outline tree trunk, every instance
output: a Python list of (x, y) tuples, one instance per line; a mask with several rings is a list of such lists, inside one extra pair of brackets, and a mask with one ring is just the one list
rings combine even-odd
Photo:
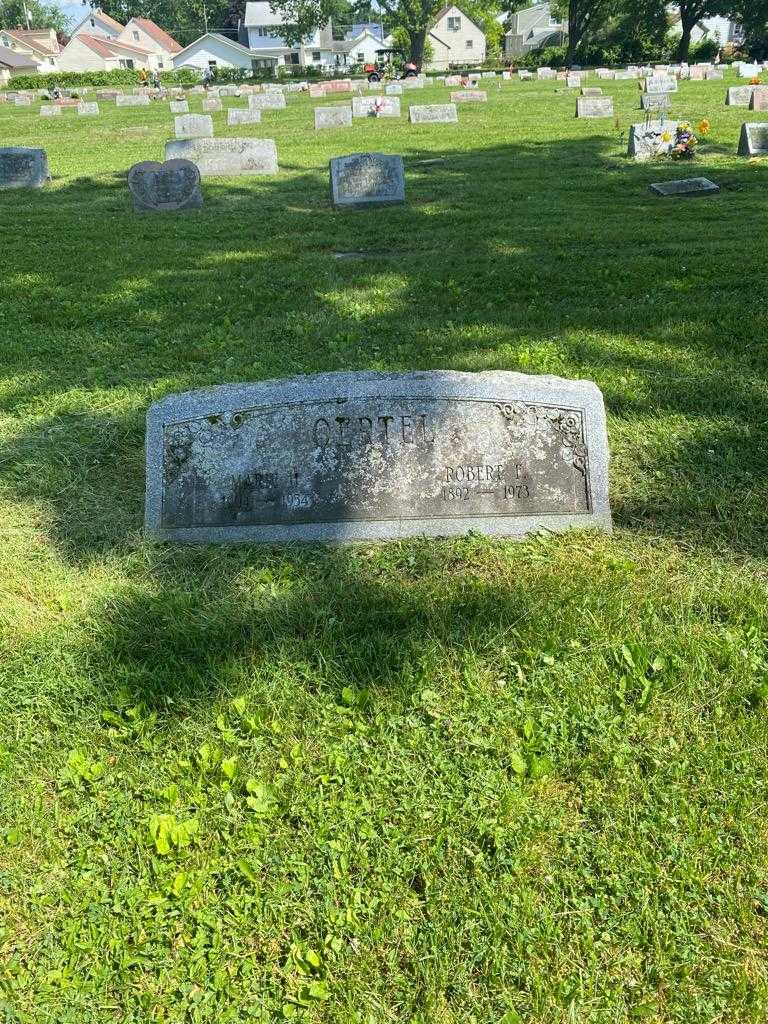
[(569, 66), (574, 63), (574, 59), (582, 38), (582, 27), (580, 14), (576, 0), (571, 0), (569, 7), (569, 16), (568, 45), (566, 59), (566, 64)]
[(423, 62), (427, 29), (426, 27), (416, 32), (409, 32), (410, 46), (410, 59), (416, 66), (418, 71), (421, 72)]
[(680, 43), (678, 49), (678, 61), (687, 63), (691, 41), (692, 30), (696, 22), (696, 19), (691, 20), (684, 17), (681, 19), (682, 33)]

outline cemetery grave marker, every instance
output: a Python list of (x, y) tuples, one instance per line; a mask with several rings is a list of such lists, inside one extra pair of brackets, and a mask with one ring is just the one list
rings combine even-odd
[(356, 118), (367, 117), (400, 117), (400, 99), (383, 96), (377, 97), (352, 97), (352, 116)]
[(726, 105), (731, 106), (746, 107), (750, 106), (753, 91), (757, 87), (749, 85), (745, 86), (732, 87), (728, 89), (726, 101)]
[(603, 89), (598, 87), (583, 87), (581, 90), (581, 95), (584, 97), (589, 97), (591, 98), (603, 96)]
[(518, 538), (540, 528), (559, 532), (573, 526), (612, 529), (608, 493), (608, 448), (603, 397), (594, 383), (500, 371), (485, 373), (435, 371), (394, 374), (349, 372), (225, 386), (170, 396), (151, 406), (146, 417), (146, 530), (154, 538), (184, 542), (372, 541), (418, 536), (459, 536), (471, 531)]
[(144, 161), (131, 167), (127, 175), (128, 186), (132, 195), (135, 212), (155, 212), (180, 211), (202, 207), (203, 203), (200, 180), (200, 173), (196, 165), (185, 159), (176, 159), (160, 163), (152, 161)]
[(458, 115), (456, 105), (452, 103), (444, 104), (417, 105), (409, 107), (409, 120), (411, 124), (430, 123), (458, 123)]
[(487, 102), (487, 92), (478, 90), (466, 90), (462, 91), (450, 92), (450, 98), (452, 103), (473, 102)]
[(214, 133), (213, 125), (213, 121), (210, 115), (185, 114), (175, 117), (174, 121), (175, 133), (175, 138), (180, 139), (212, 138)]
[(402, 86), (398, 83), (391, 83), (385, 86), (385, 95), (392, 96), (401, 96), (403, 92)]
[(576, 114), (577, 118), (588, 119), (610, 118), (614, 116), (614, 109), (612, 97), (579, 97), (577, 100), (577, 109)]
[(97, 102), (80, 102), (77, 107), (77, 112), (78, 116), (100, 116), (100, 109)]
[(165, 159), (187, 159), (196, 164), (202, 177), (213, 176), (238, 176), (269, 175), (278, 173), (277, 150), (274, 140), (243, 138), (198, 138), (187, 140), (178, 140), (165, 143)]
[(125, 95), (119, 94), (115, 96), (115, 103), (117, 107), (149, 106), (151, 101), (149, 95)]
[(671, 99), (670, 95), (665, 93), (653, 94), (647, 94), (645, 93), (641, 95), (641, 109), (650, 111), (663, 110), (667, 110), (671, 109)]
[(185, 100), (171, 100), (169, 105), (171, 113), (176, 115), (187, 114), (189, 113), (189, 103)]
[(705, 178), (690, 178), (692, 179), (675, 180), (658, 183), (654, 183), (649, 186), (651, 192), (660, 196), (681, 196), (712, 195), (720, 192), (719, 186)]
[(39, 188), (45, 185), (50, 179), (47, 155), (45, 151), (41, 149), (18, 147), (0, 148), (0, 189), (15, 188)]
[(243, 124), (252, 124), (261, 122), (261, 110), (246, 108), (230, 108), (227, 112), (227, 124), (231, 126)]
[(768, 111), (768, 87), (758, 87), (753, 90), (750, 103), (750, 109), (754, 111), (763, 112)]
[(249, 109), (254, 110), (277, 110), (286, 108), (286, 100), (285, 96), (282, 92), (274, 91), (270, 91), (260, 94), (252, 94), (248, 96), (248, 101)]
[(332, 159), (330, 163), (330, 173), (331, 193), (333, 205), (338, 208), (400, 204), (405, 202), (405, 190), (404, 167), (402, 157), (375, 153), (359, 153)]
[(677, 128), (677, 122), (654, 121), (630, 125), (628, 151), (627, 155), (637, 161), (645, 161), (660, 155), (667, 155), (674, 147)]
[(60, 116), (63, 109), (59, 106), (42, 105), (39, 112), (41, 117), (45, 117)]
[(746, 123), (742, 125), (738, 151), (738, 155), (747, 157), (768, 156), (768, 122), (760, 122), (756, 123)]
[(221, 112), (223, 108), (221, 100), (217, 98), (205, 98), (202, 103), (202, 111), (206, 113)]
[(316, 130), (340, 128), (347, 128), (352, 126), (353, 117), (351, 108), (347, 103), (342, 106), (319, 106), (314, 108), (314, 124)]

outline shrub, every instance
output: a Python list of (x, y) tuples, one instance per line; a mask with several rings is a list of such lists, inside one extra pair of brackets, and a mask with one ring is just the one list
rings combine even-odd
[[(50, 89), (54, 84), (64, 88), (76, 88), (85, 86), (100, 87), (131, 87), (139, 85), (139, 74), (137, 70), (120, 69), (111, 71), (61, 72), (15, 76), (6, 87), (12, 89)], [(192, 85), (200, 82), (200, 73), (194, 69), (181, 69), (174, 71), (159, 73), (163, 85)]]
[(513, 57), (514, 64), (519, 67), (534, 70), (540, 67), (557, 67), (565, 64), (568, 49), (564, 46), (552, 46)]

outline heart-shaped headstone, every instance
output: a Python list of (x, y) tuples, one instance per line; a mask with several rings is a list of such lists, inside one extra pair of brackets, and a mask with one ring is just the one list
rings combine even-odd
[(139, 211), (174, 211), (202, 207), (203, 199), (200, 184), (200, 173), (198, 167), (190, 161), (183, 159), (173, 159), (162, 163), (151, 161), (145, 161), (132, 166), (128, 173), (128, 185), (134, 201), (134, 210)]

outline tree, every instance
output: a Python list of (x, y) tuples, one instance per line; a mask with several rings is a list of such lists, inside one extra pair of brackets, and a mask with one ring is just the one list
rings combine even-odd
[(594, 34), (604, 27), (609, 17), (615, 13), (619, 5), (619, 0), (555, 0), (552, 6), (553, 11), (557, 16), (568, 20), (568, 45), (566, 61), (569, 64), (573, 63), (580, 50)]
[(745, 40), (745, 48), (752, 58), (764, 60), (768, 58), (768, 0), (742, 0), (734, 13), (736, 19), (743, 28)]
[(687, 62), (691, 43), (692, 32), (697, 23), (704, 18), (719, 15), (730, 15), (738, 0), (678, 0), (676, 5), (679, 11), (682, 34), (678, 48), (677, 59), (682, 62)]
[[(379, 0), (377, 6), (384, 15), (387, 27), (391, 30), (399, 27), (405, 30), (409, 43), (410, 58), (420, 69), (424, 59), (426, 37), (435, 15), (442, 4), (442, 0)], [(338, 0), (270, 0), (271, 10), (285, 19), (286, 24), (281, 30), (281, 34), (289, 44), (294, 44), (306, 38), (333, 18), (334, 10)]]
[[(58, 33), (65, 33), (70, 26), (70, 19), (54, 4), (45, 4), (35, 0), (0, 0), (0, 26), (10, 29), (15, 28), (27, 28), (28, 24), (33, 28), (52, 28)], [(26, 10), (31, 15), (28, 23)]]

